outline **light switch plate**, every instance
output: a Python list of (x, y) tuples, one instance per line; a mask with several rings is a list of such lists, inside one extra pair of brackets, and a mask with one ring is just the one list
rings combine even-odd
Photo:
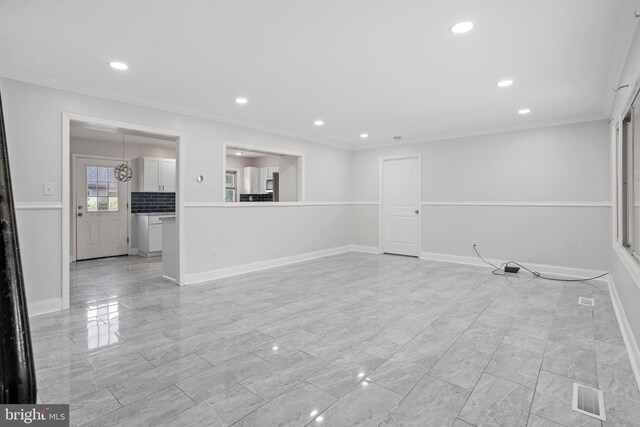
[(53, 196), (55, 191), (54, 184), (53, 182), (45, 182), (43, 185), (43, 195), (48, 196)]

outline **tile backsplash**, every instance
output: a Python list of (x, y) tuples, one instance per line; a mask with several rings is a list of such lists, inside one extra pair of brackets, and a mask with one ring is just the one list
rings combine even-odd
[(154, 213), (175, 212), (175, 193), (165, 192), (131, 192), (131, 213)]
[(273, 193), (266, 193), (264, 194), (240, 194), (240, 202), (250, 202), (248, 201), (257, 202), (272, 202), (273, 200)]

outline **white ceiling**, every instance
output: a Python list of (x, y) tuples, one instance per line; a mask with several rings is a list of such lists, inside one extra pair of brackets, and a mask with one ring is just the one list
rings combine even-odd
[[(399, 1), (377, 0), (240, 0), (228, 1), (122, 0), (100, 1), (1, 0), (0, 5), (0, 75), (121, 99), (338, 145), (359, 146), (390, 142), (398, 134), (404, 142), (607, 117), (613, 84), (617, 84), (621, 40), (630, 4), (637, 0), (407, 0)], [(473, 20), (476, 28), (464, 36), (451, 34), (448, 27), (461, 20)], [(118, 73), (107, 65), (112, 60), (124, 61), (131, 68)], [(507, 77), (516, 81), (514, 87), (498, 90), (494, 83)], [(233, 101), (238, 96), (246, 96), (250, 102), (242, 107)], [(524, 106), (533, 109), (529, 116), (520, 116), (515, 112)], [(316, 118), (325, 120), (324, 127), (313, 126)], [(358, 136), (364, 131), (371, 136), (365, 141)]]

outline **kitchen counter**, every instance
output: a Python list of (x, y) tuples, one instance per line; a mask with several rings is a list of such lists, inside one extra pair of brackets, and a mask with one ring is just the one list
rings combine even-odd
[(134, 215), (143, 216), (175, 216), (175, 213), (173, 212), (165, 212), (163, 213), (137, 213)]

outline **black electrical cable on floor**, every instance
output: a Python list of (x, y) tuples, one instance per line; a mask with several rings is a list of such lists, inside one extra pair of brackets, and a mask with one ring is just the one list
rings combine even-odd
[(502, 276), (506, 276), (507, 273), (504, 270), (504, 268), (510, 265), (515, 265), (529, 272), (535, 277), (547, 280), (555, 281), (572, 282), (583, 282), (598, 279), (604, 276), (610, 274), (607, 272), (595, 277), (580, 279), (576, 279), (570, 278), (566, 279), (556, 278), (544, 276), (540, 273), (532, 270), (515, 261), (509, 261), (503, 264), (499, 267), (494, 264), (489, 262), (482, 257), (474, 244), (473, 248), (477, 256), (485, 263), (495, 268), (494, 269), (491, 274)]

